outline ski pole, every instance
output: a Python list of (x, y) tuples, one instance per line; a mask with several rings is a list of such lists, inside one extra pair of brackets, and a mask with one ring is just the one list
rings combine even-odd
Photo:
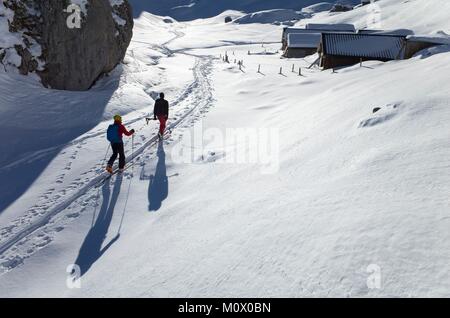
[[(98, 205), (98, 199), (100, 195), (100, 188), (99, 186), (97, 193), (94, 212), (93, 215), (91, 226), (91, 228), (93, 227), (96, 214)], [(111, 146), (111, 144), (109, 144), (103, 160), (102, 163), (102, 169), (106, 161), (109, 150)]]
[(134, 133), (132, 136), (132, 159), (133, 157), (132, 163), (132, 167), (131, 174), (133, 177), (134, 173)]

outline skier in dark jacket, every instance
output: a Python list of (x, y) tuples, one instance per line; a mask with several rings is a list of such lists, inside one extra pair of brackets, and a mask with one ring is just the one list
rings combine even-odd
[(164, 99), (164, 93), (160, 93), (160, 98), (155, 102), (154, 109), (154, 120), (158, 119), (160, 123), (159, 134), (160, 139), (164, 134), (166, 126), (166, 123), (168, 119), (169, 115), (169, 105), (168, 101)]
[(123, 172), (125, 166), (125, 162), (124, 145), (122, 139), (123, 135), (130, 136), (136, 133), (134, 129), (128, 131), (122, 123), (122, 119), (120, 115), (114, 115), (114, 124), (110, 125), (108, 129), (108, 139), (111, 143), (111, 147), (113, 151), (113, 154), (108, 162), (106, 170), (110, 173), (113, 173), (113, 169), (112, 167), (119, 154), (119, 172)]

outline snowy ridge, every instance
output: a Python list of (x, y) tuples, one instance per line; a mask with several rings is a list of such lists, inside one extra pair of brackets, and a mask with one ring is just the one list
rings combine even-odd
[[(299, 10), (310, 5), (316, 4), (322, 1), (316, 0), (285, 0), (281, 1), (277, 0), (214, 0), (213, 6), (210, 0), (199, 0), (195, 1), (185, 0), (150, 0), (146, 1), (138, 0), (130, 0), (131, 4), (133, 5), (136, 17), (139, 17), (142, 12), (150, 12), (154, 14), (165, 16), (171, 16), (180, 21), (188, 21), (201, 18), (208, 18), (219, 14), (224, 11), (229, 9), (242, 11), (248, 13), (273, 9), (286, 9)], [(347, 3), (358, 4), (360, 0), (340, 0)]]

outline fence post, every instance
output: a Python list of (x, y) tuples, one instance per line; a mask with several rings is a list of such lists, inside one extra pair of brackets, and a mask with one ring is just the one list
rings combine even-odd
[(279, 75), (282, 75), (282, 67), (280, 67)]
[(360, 67), (362, 67), (363, 61), (362, 57), (361, 59), (360, 57)]
[(292, 71), (294, 74), (295, 70), (295, 64), (293, 64), (292, 67)]
[(302, 76), (301, 67), (299, 67), (299, 76)]

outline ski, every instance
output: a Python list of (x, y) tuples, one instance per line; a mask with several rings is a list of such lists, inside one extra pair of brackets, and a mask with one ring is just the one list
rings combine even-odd
[(163, 140), (167, 140), (170, 139), (172, 131), (173, 130), (167, 130), (163, 133), (165, 134), (162, 136), (158, 133), (158, 139), (159, 141)]

